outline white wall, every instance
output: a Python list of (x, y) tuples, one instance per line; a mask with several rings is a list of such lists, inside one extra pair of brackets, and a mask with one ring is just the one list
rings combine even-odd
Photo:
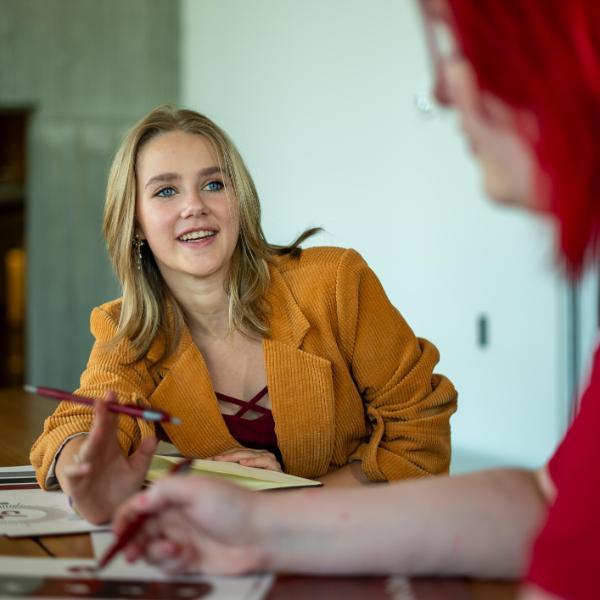
[[(459, 413), (452, 419), (457, 471), (486, 464), (507, 463), (534, 466), (543, 462), (560, 436), (566, 423), (566, 358), (564, 354), (566, 301), (565, 287), (554, 274), (550, 229), (529, 216), (491, 205), (479, 192), (478, 175), (452, 114), (436, 109), (433, 116), (417, 111), (415, 97), (428, 91), (428, 65), (415, 3), (404, 0), (182, 0), (182, 102), (208, 115), (229, 132), (247, 161), (262, 198), (266, 233), (273, 242), (287, 242), (307, 226), (320, 225), (328, 231), (315, 242), (358, 248), (379, 275), (392, 300), (419, 334), (435, 342), (442, 353), (440, 368), (459, 388)], [(483, 350), (476, 345), (476, 319), (484, 313), (490, 320), (490, 345)]]

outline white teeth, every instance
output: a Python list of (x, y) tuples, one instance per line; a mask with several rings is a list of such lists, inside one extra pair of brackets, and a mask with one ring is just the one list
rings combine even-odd
[(199, 230), (184, 234), (178, 238), (182, 241), (187, 241), (191, 240), (202, 239), (208, 237), (214, 236), (217, 232), (206, 230)]

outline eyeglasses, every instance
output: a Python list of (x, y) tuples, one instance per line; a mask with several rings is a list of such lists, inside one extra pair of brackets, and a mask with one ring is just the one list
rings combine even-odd
[(454, 35), (447, 21), (440, 15), (432, 15), (425, 1), (420, 2), (422, 12), (427, 45), (431, 57), (434, 74), (434, 87), (433, 92), (438, 102), (443, 105), (448, 105), (450, 100), (445, 79), (444, 68), (444, 64), (452, 60), (461, 59), (462, 57), (458, 49)]

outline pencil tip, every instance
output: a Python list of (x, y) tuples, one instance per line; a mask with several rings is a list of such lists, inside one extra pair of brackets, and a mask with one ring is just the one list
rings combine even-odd
[(24, 391), (28, 393), (35, 394), (37, 393), (37, 387), (33, 385), (28, 384), (24, 384), (23, 387)]
[(175, 425), (179, 425), (182, 423), (181, 419), (180, 419), (176, 417), (171, 417), (171, 423)]

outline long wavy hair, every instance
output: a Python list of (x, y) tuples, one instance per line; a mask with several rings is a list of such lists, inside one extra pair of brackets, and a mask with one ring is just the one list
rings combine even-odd
[(537, 162), (537, 197), (539, 202), (549, 207), (558, 222), (561, 253), (571, 274), (577, 275), (588, 255), (596, 255), (600, 233), (600, 3), (596, 0), (447, 0), (451, 15), (451, 21), (461, 52), (473, 67), (480, 88), (491, 93), (516, 110), (523, 110), (535, 116), (539, 129), (535, 134), (525, 128), (520, 132), (527, 144), (533, 149)]
[(152, 139), (167, 132), (180, 131), (203, 136), (213, 145), (238, 205), (240, 228), (239, 238), (230, 261), (226, 289), (229, 299), (228, 313), (230, 330), (238, 330), (263, 337), (268, 335), (268, 307), (265, 302), (265, 294), (269, 285), (269, 264), (274, 261), (274, 256), (289, 254), (296, 258), (301, 251), (300, 244), (320, 229), (316, 228), (305, 230), (290, 246), (279, 246), (268, 243), (262, 230), (259, 198), (253, 181), (237, 149), (226, 133), (208, 118), (194, 111), (164, 105), (153, 110), (130, 129), (124, 138), (115, 156), (109, 173), (103, 222), (103, 231), (112, 265), (122, 287), (122, 304), (118, 331), (111, 343), (116, 344), (128, 339), (133, 348), (132, 363), (142, 359), (159, 335), (162, 341), (162, 352), (155, 364), (159, 364), (171, 355), (178, 346), (185, 322), (183, 313), (163, 279), (148, 244), (142, 246), (141, 270), (138, 266), (137, 248), (135, 243), (136, 225), (135, 213), (136, 199), (136, 163), (140, 150)]

